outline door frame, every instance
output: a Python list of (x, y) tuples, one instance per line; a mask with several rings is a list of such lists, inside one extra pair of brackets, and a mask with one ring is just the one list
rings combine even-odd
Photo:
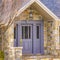
[[(41, 29), (41, 36), (40, 34), (41, 38), (41, 49), (40, 53), (43, 54), (44, 54), (44, 37), (43, 39), (44, 35), (44, 21), (42, 20), (20, 20), (22, 21), (17, 21), (14, 23), (18, 24), (18, 32), (19, 30), (19, 25), (22, 24), (31, 24), (35, 23), (36, 24), (40, 24), (42, 26)], [(34, 53), (33, 50), (33, 43), (32, 46), (32, 53)], [(20, 42), (18, 42), (18, 44), (18, 46), (20, 46)], [(18, 36), (18, 41), (19, 41), (20, 40), (20, 36), (19, 38)], [(32, 44), (33, 42), (33, 36), (32, 38)], [(19, 36), (19, 34), (17, 35)]]
[[(29, 54), (32, 54), (32, 44), (34, 44), (32, 43), (32, 38), (34, 37), (32, 36), (32, 25), (27, 23), (28, 24), (24, 23), (23, 24), (21, 23), (20, 27), (21, 29), (20, 30), (21, 30), (21, 33), (20, 33), (21, 35), (20, 35), (22, 37), (22, 26), (27, 26), (27, 27), (30, 26), (31, 27), (30, 33), (31, 32), (30, 38), (27, 39), (25, 38), (25, 39), (22, 38), (23, 41), (23, 44), (22, 44), (23, 45), (23, 49), (22, 52), (23, 54), (28, 54), (29, 51)], [(26, 47), (28, 50), (26, 50)], [(28, 46), (26, 44), (28, 44)], [(25, 46), (25, 49), (24, 46)], [(25, 44), (25, 45), (24, 44)], [(26, 46), (25, 46), (26, 45)], [(30, 47), (30, 48), (29, 47)], [(29, 48), (29, 49), (28, 48)]]

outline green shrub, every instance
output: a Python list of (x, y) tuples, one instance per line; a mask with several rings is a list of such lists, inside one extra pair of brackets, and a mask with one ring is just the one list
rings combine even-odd
[(4, 58), (0, 58), (0, 60), (4, 60)]
[(0, 60), (4, 60), (4, 52), (2, 51), (0, 51)]

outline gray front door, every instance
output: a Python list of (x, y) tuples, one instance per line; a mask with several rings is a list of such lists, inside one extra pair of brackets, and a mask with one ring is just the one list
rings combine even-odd
[(41, 44), (40, 46), (41, 40), (40, 42), (41, 39), (41, 35), (40, 37), (41, 31), (40, 32), (41, 29), (41, 25), (39, 24), (34, 24), (33, 29), (33, 42), (34, 42), (33, 46), (34, 50), (33, 48), (34, 54), (39, 54), (40, 52), (41, 46), (40, 48)]
[(31, 55), (32, 51), (32, 25), (30, 24), (21, 24), (21, 35), (23, 46), (23, 53), (26, 54), (30, 53)]
[[(44, 46), (43, 42), (44, 42), (42, 38), (43, 38), (43, 30), (42, 26), (43, 26), (41, 22), (39, 21), (31, 21), (26, 23), (25, 21), (21, 21), (18, 26), (18, 29), (19, 33), (18, 34), (19, 38), (18, 36), (19, 41), (22, 40), (23, 50), (23, 54), (36, 54), (43, 53), (43, 44)], [(19, 44), (20, 46), (20, 41)]]

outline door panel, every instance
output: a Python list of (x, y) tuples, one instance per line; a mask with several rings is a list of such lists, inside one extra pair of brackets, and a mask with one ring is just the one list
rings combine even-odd
[(35, 36), (33, 42), (34, 40), (34, 46), (33, 44), (34, 48), (34, 54), (39, 54), (40, 52), (40, 47), (41, 49), (40, 45), (41, 41), (40, 43), (41, 38), (40, 35), (41, 34), (40, 31), (41, 28), (39, 27), (42, 25), (38, 24), (40, 25), (35, 24), (34, 26), (35, 32), (33, 33), (34, 35)]
[(22, 25), (21, 23), (21, 35), (23, 43), (23, 54), (26, 54), (30, 53), (31, 55), (32, 51), (32, 25), (24, 24)]

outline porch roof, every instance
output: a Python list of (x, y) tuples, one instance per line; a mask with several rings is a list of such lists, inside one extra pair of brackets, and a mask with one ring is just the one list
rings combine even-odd
[(59, 18), (52, 12), (42, 3), (38, 0), (33, 0), (29, 1), (26, 5), (19, 9), (16, 15), (16, 17), (19, 15), (31, 5), (35, 8), (38, 10), (36, 11), (39, 11), (44, 17), (49, 19), (49, 20), (53, 19), (51, 20), (59, 20)]

